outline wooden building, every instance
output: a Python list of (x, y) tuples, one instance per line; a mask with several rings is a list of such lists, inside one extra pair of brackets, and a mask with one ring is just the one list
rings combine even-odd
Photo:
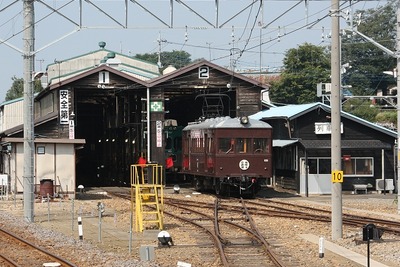
[[(268, 122), (274, 129), (273, 151), (274, 159), (274, 184), (281, 187), (293, 189), (302, 195), (313, 194), (331, 194), (331, 130), (330, 126), (331, 110), (329, 106), (321, 103), (313, 103), (300, 105), (291, 105), (279, 107), (273, 107), (268, 110), (262, 111), (250, 117)], [(341, 116), (341, 131), (342, 167), (344, 174), (343, 191), (353, 191), (356, 185), (367, 185), (367, 190), (390, 191), (394, 189), (396, 177), (395, 170), (395, 144), (398, 133), (342, 111)], [(382, 188), (382, 180), (387, 186)]]
[[(228, 70), (205, 60), (199, 61), (180, 69), (162, 75), (155, 72), (155, 65), (131, 58), (105, 49), (105, 44), (101, 44), (100, 50), (52, 64), (48, 68), (48, 86), (35, 97), (35, 117), (36, 155), (38, 145), (37, 141), (41, 138), (41, 142), (49, 141), (49, 145), (61, 142), (69, 144), (73, 152), (68, 159), (74, 163), (74, 176), (67, 175), (73, 183), (68, 182), (68, 195), (74, 194), (76, 186), (81, 184), (85, 186), (129, 185), (129, 166), (137, 162), (140, 155), (145, 155), (148, 161), (164, 164), (165, 160), (164, 149), (165, 138), (163, 134), (164, 120), (173, 119), (183, 126), (202, 117), (251, 115), (261, 110), (261, 95), (269, 88), (254, 80)], [(0, 142), (5, 147), (10, 145), (16, 148), (17, 142), (22, 142), (23, 128), (21, 124), (11, 129), (3, 129)], [(11, 160), (16, 168), (22, 168), (23, 163), (19, 157), (7, 158), (4, 153), (1, 173), (10, 174), (10, 180), (15, 181), (15, 173), (7, 169), (6, 161)], [(56, 150), (48, 149), (46, 144), (45, 153)], [(35, 175), (42, 175), (39, 169)], [(9, 113), (2, 116), (13, 116)], [(57, 152), (53, 152), (56, 159)], [(56, 176), (63, 177), (63, 173)]]

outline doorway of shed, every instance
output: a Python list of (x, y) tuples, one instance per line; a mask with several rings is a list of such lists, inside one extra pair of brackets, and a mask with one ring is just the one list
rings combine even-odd
[(76, 170), (77, 184), (81, 184), (87, 187), (94, 186), (125, 186), (130, 184), (130, 165), (136, 163), (141, 151), (145, 148), (144, 132), (145, 122), (143, 122), (143, 105), (141, 99), (146, 96), (142, 93), (125, 92), (120, 94), (111, 93), (103, 94), (93, 97), (93, 92), (79, 91), (76, 95), (76, 138), (81, 138), (87, 140), (83, 149), (78, 150), (76, 155), (77, 159)]

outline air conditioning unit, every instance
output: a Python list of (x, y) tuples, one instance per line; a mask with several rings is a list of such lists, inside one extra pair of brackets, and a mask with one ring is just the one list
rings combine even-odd
[(394, 186), (393, 179), (377, 179), (376, 182), (376, 190), (379, 191), (392, 191), (394, 190)]

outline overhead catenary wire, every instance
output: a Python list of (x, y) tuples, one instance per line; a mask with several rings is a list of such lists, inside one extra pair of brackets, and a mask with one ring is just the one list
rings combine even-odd
[[(285, 25), (286, 26), (279, 27), (266, 33), (262, 34), (262, 36), (266, 36), (273, 33), (283, 27), (286, 31), (278, 37), (272, 37), (268, 40), (257, 44), (251, 47), (247, 47), (251, 40), (259, 40), (260, 36), (251, 38), (251, 34), (248, 39), (244, 40), (237, 41), (235, 45), (239, 45), (241, 42), (245, 42), (244, 48), (240, 50), (242, 55), (245, 51), (247, 53), (260, 53), (250, 51), (264, 45), (269, 44), (274, 42), (276, 44), (278, 39), (299, 31), (304, 29), (308, 29), (313, 26), (330, 16), (329, 11), (325, 15), (310, 22), (302, 26), (296, 27), (291, 30), (290, 26), (295, 24), (303, 20), (303, 18), (290, 23)], [(221, 48), (214, 46), (209, 45), (207, 46), (200, 45), (196, 45), (185, 43), (185, 46), (188, 47), (198, 48), (216, 51), (224, 51), (229, 54), (210, 59), (210, 61), (215, 61), (223, 59), (230, 57), (230, 48)], [(283, 17), (288, 14), (288, 11), (293, 9), (296, 6), (303, 1), (300, 1), (293, 6), (289, 9), (284, 11), (281, 15), (277, 16), (275, 19), (267, 24), (270, 25), (278, 19)], [(350, 5), (346, 3), (342, 3), (340, 10), (342, 11), (349, 7)], [(320, 14), (321, 10), (308, 16), (310, 17)], [(178, 45), (183, 45), (178, 42), (169, 42), (167, 43)], [(330, 7), (322, 9), (322, 11), (328, 11)], [(254, 27), (250, 28), (254, 30)]]

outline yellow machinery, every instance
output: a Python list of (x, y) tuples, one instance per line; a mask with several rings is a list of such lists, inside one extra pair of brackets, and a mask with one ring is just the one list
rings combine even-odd
[(162, 165), (154, 164), (135, 164), (131, 166), (131, 206), (132, 212), (135, 206), (135, 228), (136, 232), (143, 232), (145, 224), (155, 224), (161, 231), (163, 228), (163, 176), (164, 174)]

